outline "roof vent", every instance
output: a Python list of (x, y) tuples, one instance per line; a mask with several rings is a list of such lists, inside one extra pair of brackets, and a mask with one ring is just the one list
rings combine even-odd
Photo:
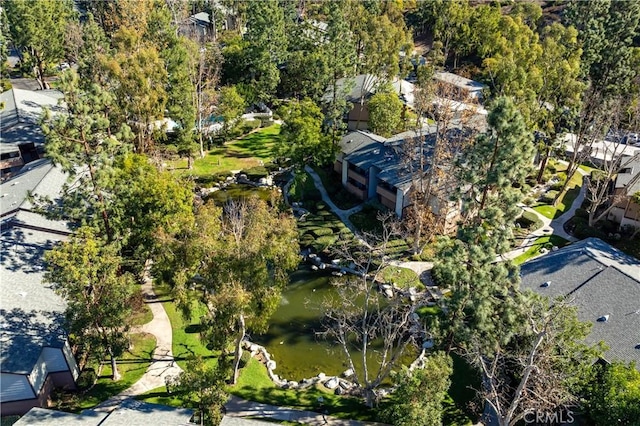
[(18, 294), (23, 298), (25, 298), (27, 296), (27, 292), (19, 292)]
[(377, 155), (378, 154), (380, 154), (380, 149), (376, 149), (372, 152)]
[(640, 343), (636, 345), (635, 348), (636, 349), (640, 350)]
[(353, 141), (354, 140), (350, 139), (346, 142), (348, 143), (352, 143)]
[(602, 316), (597, 319), (598, 322), (607, 322), (610, 316), (611, 315), (607, 314)]
[(547, 281), (543, 283), (539, 286), (545, 288), (550, 286), (551, 285), (551, 281)]
[(16, 181), (12, 183), (12, 186), (15, 186), (19, 184), (21, 182), (18, 181)]

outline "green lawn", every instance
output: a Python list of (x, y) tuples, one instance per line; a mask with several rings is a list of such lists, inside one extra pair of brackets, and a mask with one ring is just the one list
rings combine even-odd
[[(90, 408), (127, 389), (141, 378), (149, 365), (152, 358), (156, 343), (155, 336), (141, 333), (131, 335), (131, 342), (132, 348), (123, 355), (118, 361), (118, 370), (123, 377), (118, 381), (111, 380), (112, 373), (109, 361), (105, 360), (101, 375), (94, 386), (85, 392), (66, 392), (58, 394), (58, 398), (53, 401), (53, 408), (65, 411), (78, 412), (84, 409)], [(81, 375), (86, 375), (90, 371), (84, 371)]]
[[(557, 218), (570, 208), (580, 191), (582, 184), (582, 175), (577, 171), (571, 178), (567, 186), (567, 189), (565, 193), (558, 201), (555, 206), (546, 204), (541, 204), (532, 208), (549, 219), (553, 219)], [(563, 178), (563, 173), (559, 173), (559, 177)]]
[(386, 266), (381, 272), (381, 277), (385, 282), (394, 284), (399, 287), (404, 288), (415, 287), (420, 288), (424, 287), (420, 281), (418, 275), (412, 270), (405, 268), (393, 266)]
[(521, 255), (512, 260), (515, 264), (519, 265), (534, 257), (538, 256), (540, 253), (540, 249), (545, 248), (549, 250), (554, 246), (562, 247), (568, 244), (570, 242), (563, 238), (555, 235), (548, 236), (543, 236), (535, 240), (531, 247), (528, 249)]
[(172, 325), (172, 351), (178, 365), (184, 369), (189, 358), (196, 356), (200, 356), (208, 360), (212, 363), (216, 362), (215, 354), (206, 348), (202, 342), (199, 335), (200, 327), (200, 322), (195, 318), (204, 313), (194, 301), (194, 318), (190, 321), (184, 318), (171, 298), (169, 287), (167, 286), (155, 284), (154, 290), (159, 300), (163, 300), (163, 305)]
[(204, 158), (197, 158), (194, 163), (194, 168), (190, 172), (187, 168), (187, 160), (183, 158), (172, 163), (173, 168), (184, 174), (199, 176), (208, 176), (212, 174), (220, 174), (227, 173), (233, 170), (245, 170), (262, 165), (264, 163), (271, 161), (273, 157), (272, 152), (274, 145), (279, 137), (280, 129), (280, 125), (274, 123), (274, 125), (261, 129), (244, 137), (208, 151)]

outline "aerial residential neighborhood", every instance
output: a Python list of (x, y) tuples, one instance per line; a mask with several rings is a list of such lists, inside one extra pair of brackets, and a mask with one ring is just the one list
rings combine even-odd
[(4, 425), (198, 425), (255, 426), (268, 424), (353, 425), (640, 425), (640, 0), (499, 1), (465, 0), (0, 0), (0, 417)]

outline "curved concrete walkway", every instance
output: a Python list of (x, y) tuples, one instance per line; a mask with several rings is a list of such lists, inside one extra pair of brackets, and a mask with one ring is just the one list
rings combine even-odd
[(357, 229), (349, 219), (349, 216), (361, 210), (364, 205), (360, 204), (348, 210), (343, 210), (337, 207), (330, 198), (319, 176), (309, 165), (305, 166), (305, 171), (312, 177), (315, 186), (321, 194), (322, 199), (347, 227), (351, 230), (354, 235), (359, 236), (359, 232)]
[(272, 405), (248, 401), (232, 396), (225, 405), (227, 411), (226, 415), (233, 417), (238, 417), (265, 418), (282, 421), (292, 422), (307, 425), (325, 425), (348, 426), (375, 425), (384, 425), (380, 423), (364, 422), (353, 420), (340, 419), (319, 413)]
[(552, 220), (529, 207), (522, 205), (523, 210), (535, 214), (543, 223), (542, 227), (527, 235), (521, 245), (517, 248), (500, 256), (501, 259), (514, 259), (527, 251), (539, 237), (550, 235), (556, 235), (571, 242), (579, 241), (578, 239), (569, 234), (565, 231), (564, 226), (569, 220), (575, 216), (575, 212), (583, 203), (586, 196), (586, 178), (587, 172), (579, 168), (578, 171), (583, 177), (583, 182), (579, 194), (573, 202), (570, 208), (557, 218)]
[(156, 347), (153, 353), (152, 361), (142, 377), (130, 387), (119, 394), (98, 405), (92, 410), (106, 412), (111, 411), (124, 400), (132, 397), (166, 385), (166, 378), (179, 375), (182, 370), (175, 362), (172, 352), (172, 330), (170, 321), (162, 304), (158, 300), (153, 290), (151, 277), (147, 273), (141, 289), (145, 302), (153, 314), (153, 319), (148, 323), (133, 330), (150, 334), (156, 337)]

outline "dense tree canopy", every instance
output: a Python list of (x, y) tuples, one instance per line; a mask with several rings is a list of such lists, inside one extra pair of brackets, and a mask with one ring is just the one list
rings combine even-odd
[(13, 42), (22, 52), (22, 60), (34, 68), (35, 76), (39, 83), (41, 88), (50, 88), (44, 78), (48, 67), (56, 65), (64, 57), (65, 49), (65, 34), (68, 24), (74, 17), (71, 0), (16, 0), (14, 1), (3, 2), (3, 9), (6, 13), (9, 23), (9, 28)]

